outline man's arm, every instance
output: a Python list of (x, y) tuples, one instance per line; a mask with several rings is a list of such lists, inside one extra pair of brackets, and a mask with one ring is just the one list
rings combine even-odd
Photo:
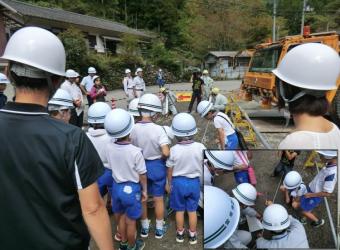
[(86, 90), (84, 86), (81, 84), (79, 85), (81, 90), (84, 95), (89, 95), (89, 94)]
[(91, 235), (100, 249), (103, 250), (113, 250), (112, 232), (109, 217), (103, 200), (100, 195), (97, 183), (96, 182), (83, 189), (79, 189), (78, 191), (81, 208), (84, 220), (88, 228)]

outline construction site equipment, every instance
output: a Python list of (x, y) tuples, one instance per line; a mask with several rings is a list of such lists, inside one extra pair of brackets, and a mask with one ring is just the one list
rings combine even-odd
[(305, 169), (307, 167), (311, 167), (318, 166), (316, 167), (321, 168), (325, 165), (321, 163), (316, 160), (318, 158), (318, 154), (315, 150), (311, 151), (306, 160), (304, 164)]

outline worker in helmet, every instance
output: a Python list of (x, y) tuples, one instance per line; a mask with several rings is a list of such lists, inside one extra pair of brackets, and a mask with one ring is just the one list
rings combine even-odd
[(142, 96), (146, 89), (146, 86), (143, 77), (143, 72), (142, 68), (137, 68), (136, 73), (136, 75), (134, 79), (133, 80), (133, 84), (135, 88), (135, 93), (136, 93), (135, 97), (138, 98)]
[(170, 111), (172, 115), (176, 115), (178, 113), (176, 107), (175, 102), (176, 104), (176, 95), (171, 91), (168, 88), (162, 87), (160, 89), (160, 98), (162, 102), (163, 111), (162, 113), (163, 115), (167, 115), (169, 112)]
[(36, 27), (26, 27), (18, 30), (12, 35), (7, 44), (2, 58), (9, 61), (9, 75), (16, 87), (16, 102), (9, 102), (0, 112), (0, 129), (7, 132), (0, 134), (0, 143), (7, 146), (0, 149), (1, 170), (4, 174), (0, 175), (1, 191), (1, 196), (4, 201), (1, 206), (1, 248), (6, 249), (12, 249), (14, 244), (16, 249), (88, 249), (91, 236), (100, 249), (113, 249), (112, 234), (110, 222), (105, 206), (98, 189), (97, 180), (103, 171), (103, 165), (91, 142), (83, 131), (76, 127), (56, 120), (48, 115), (47, 110), (48, 101), (58, 88), (65, 73), (66, 56), (64, 46), (57, 36), (47, 30)]
[(7, 97), (4, 93), (4, 92), (7, 87), (7, 86), (10, 82), (7, 77), (7, 76), (1, 73), (0, 74), (0, 110), (7, 102)]
[(216, 87), (211, 90), (211, 94), (209, 98), (209, 102), (213, 103), (213, 106), (215, 110), (220, 110), (218, 111), (224, 112), (226, 108), (227, 102), (228, 104), (227, 98), (223, 95), (218, 92), (220, 92), (219, 88)]
[(291, 114), (296, 127), (294, 131), (283, 139), (279, 146), (280, 149), (335, 149), (340, 148), (340, 130), (335, 124), (327, 120), (323, 117), (328, 112), (329, 104), (326, 98), (326, 92), (337, 88), (337, 82), (340, 72), (340, 59), (338, 53), (332, 48), (326, 45), (319, 43), (307, 43), (295, 47), (287, 53), (273, 72), (278, 78), (277, 91), (279, 99), (279, 108), (284, 109)]
[(48, 103), (48, 110), (51, 117), (64, 121), (65, 123), (69, 123), (69, 121), (71, 117), (71, 111), (74, 107), (72, 98), (68, 92), (64, 90), (59, 88), (51, 99)]
[(202, 73), (202, 77), (201, 77), (204, 83), (203, 100), (209, 100), (210, 95), (213, 85), (214, 81), (213, 80), (209, 75), (209, 73), (207, 69), (204, 69)]
[(81, 91), (82, 89), (83, 94), (87, 96), (88, 104), (90, 107), (93, 103), (93, 101), (90, 95), (91, 90), (94, 84), (92, 79), (96, 74), (97, 72), (95, 68), (91, 66), (91, 67), (88, 68), (88, 76), (84, 77), (81, 82), (80, 85)]
[(128, 103), (133, 99), (136, 97), (136, 92), (134, 83), (133, 79), (131, 75), (131, 71), (130, 69), (126, 69), (125, 72), (125, 78), (124, 76), (123, 81), (124, 91), (128, 99)]

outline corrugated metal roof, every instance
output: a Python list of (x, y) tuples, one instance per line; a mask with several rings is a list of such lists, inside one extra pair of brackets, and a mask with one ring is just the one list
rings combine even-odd
[(235, 55), (239, 52), (237, 51), (210, 51), (208, 54), (208, 55), (211, 54), (217, 57), (232, 57), (237, 56)]
[(63, 22), (90, 27), (111, 31), (133, 34), (139, 36), (151, 38), (152, 36), (143, 32), (138, 31), (127, 26), (123, 24), (91, 16), (84, 15), (55, 8), (50, 8), (42, 7), (30, 4), (17, 1), (9, 0), (0, 0), (0, 5), (6, 4), (24, 16), (28, 16), (35, 17)]

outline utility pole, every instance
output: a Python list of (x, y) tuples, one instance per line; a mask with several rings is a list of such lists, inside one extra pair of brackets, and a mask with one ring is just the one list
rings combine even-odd
[(301, 35), (303, 35), (304, 24), (305, 18), (305, 12), (306, 8), (307, 0), (303, 0), (303, 7), (302, 11), (301, 26)]
[(276, 40), (276, 30), (275, 32), (276, 26), (276, 0), (273, 0), (273, 20), (272, 35), (272, 41), (275, 42)]

